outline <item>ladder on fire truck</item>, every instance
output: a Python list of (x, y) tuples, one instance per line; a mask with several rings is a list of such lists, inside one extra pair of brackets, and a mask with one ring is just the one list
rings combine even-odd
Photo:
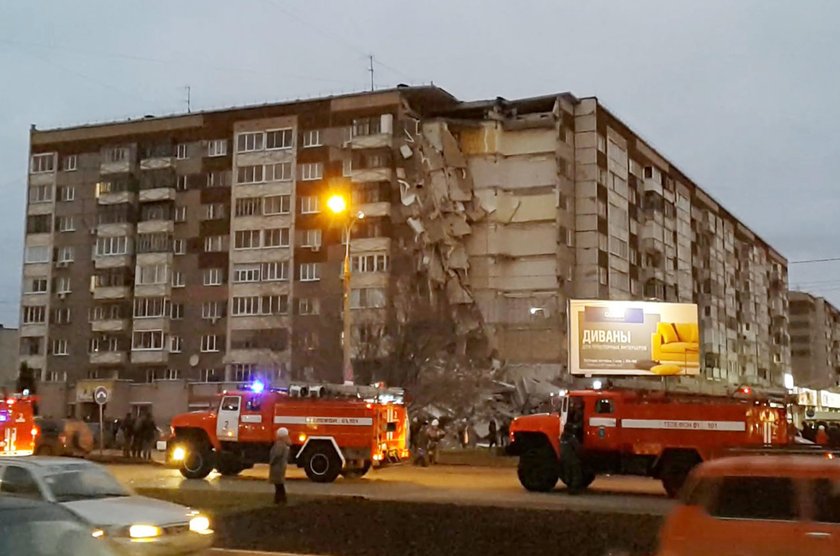
[(386, 387), (382, 385), (370, 385), (372, 386), (320, 383), (292, 382), (287, 389), (279, 389), (279, 391), (287, 391), (290, 397), (313, 398), (356, 399), (373, 402), (404, 404), (405, 393), (404, 389), (396, 387)]

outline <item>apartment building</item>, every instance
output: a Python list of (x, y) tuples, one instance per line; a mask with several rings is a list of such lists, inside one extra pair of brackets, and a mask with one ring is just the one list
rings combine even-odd
[(731, 383), (780, 384), (789, 364), (785, 259), (597, 101), (566, 93), (526, 99), (462, 102), (437, 87), (398, 87), (391, 90), (47, 131), (32, 129), (21, 327), (21, 357), (48, 382), (110, 379), (212, 381), (340, 379), (342, 274), (346, 221), (325, 211), (326, 196), (337, 191), (351, 198), (351, 214), (363, 213), (350, 234), (353, 356), (360, 366), (406, 349), (422, 318), (436, 323), (421, 329), (447, 336), (453, 354), (508, 367), (514, 373), (554, 377), (566, 371), (566, 301), (571, 298), (651, 299), (698, 302), (701, 312), (704, 378)]
[(840, 310), (824, 298), (800, 291), (790, 291), (789, 296), (791, 355), (792, 369), (796, 385), (803, 388), (818, 389), (834, 387), (840, 385)]

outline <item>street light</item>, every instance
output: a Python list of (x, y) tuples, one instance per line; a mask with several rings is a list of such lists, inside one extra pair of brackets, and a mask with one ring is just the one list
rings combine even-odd
[(351, 358), (351, 313), (350, 300), (351, 286), (350, 244), (352, 228), (356, 221), (366, 217), (361, 210), (352, 215), (349, 214), (348, 203), (346, 197), (336, 193), (328, 199), (327, 206), (334, 215), (339, 216), (345, 214), (349, 215), (344, 229), (345, 247), (345, 253), (343, 265), (343, 325), (342, 344), (343, 354), (342, 371), (345, 384), (354, 384)]

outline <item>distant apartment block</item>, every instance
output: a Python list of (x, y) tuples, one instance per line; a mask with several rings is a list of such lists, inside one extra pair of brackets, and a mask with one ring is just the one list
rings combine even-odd
[(20, 356), (47, 381), (101, 379), (217, 381), (339, 379), (341, 355), (341, 267), (345, 238), (324, 205), (330, 191), (345, 191), (365, 217), (356, 223), (350, 239), (354, 354), (357, 363), (383, 358), (398, 348), (424, 306), (436, 308), (442, 330), (451, 330), (454, 353), (507, 366), (517, 373), (554, 377), (566, 371), (566, 301), (571, 298), (650, 299), (699, 303), (702, 334), (702, 373), (709, 381), (778, 385), (789, 368), (786, 260), (596, 100), (566, 93), (526, 99), (462, 102), (437, 87), (400, 87), (391, 90), (53, 130), (32, 130), (20, 338)]
[(840, 385), (840, 311), (824, 298), (815, 296), (805, 292), (791, 291), (789, 295), (790, 319), (791, 361), (794, 378), (797, 386), (814, 389), (828, 388)]

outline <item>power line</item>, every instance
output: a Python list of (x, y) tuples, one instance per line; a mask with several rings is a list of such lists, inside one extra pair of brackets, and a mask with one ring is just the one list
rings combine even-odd
[(830, 258), (810, 259), (795, 261), (789, 261), (788, 263), (789, 265), (802, 264), (809, 264), (831, 262), (836, 262), (840, 261), (840, 257), (828, 257)]

